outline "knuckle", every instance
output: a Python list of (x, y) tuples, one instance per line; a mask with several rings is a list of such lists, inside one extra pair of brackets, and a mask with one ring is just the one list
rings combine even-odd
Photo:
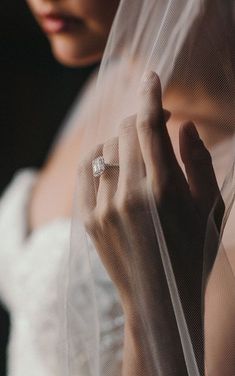
[(159, 122), (157, 117), (154, 112), (154, 110), (143, 112), (139, 115), (137, 125), (138, 132), (139, 131), (143, 133), (150, 134), (148, 133), (152, 134), (152, 132), (157, 130), (158, 127), (156, 126)]
[(96, 233), (97, 227), (97, 223), (95, 217), (93, 213), (90, 213), (85, 215), (83, 219), (83, 224), (85, 228), (86, 232), (87, 230), (88, 234), (90, 234), (94, 235)]
[(141, 114), (141, 117), (140, 115), (138, 121), (137, 126), (138, 130), (140, 130), (142, 132), (147, 132), (151, 131), (152, 125), (151, 127), (151, 122), (149, 120), (149, 114), (145, 113), (146, 114)]
[(107, 149), (112, 148), (118, 144), (118, 139), (117, 137), (113, 137), (109, 139), (104, 143), (103, 147), (103, 151), (105, 151)]
[(96, 218), (97, 223), (103, 228), (105, 226), (110, 225), (116, 223), (118, 218), (118, 214), (116, 209), (114, 205), (109, 203), (110, 204), (104, 205), (100, 208), (97, 209)]
[(133, 130), (135, 128), (136, 124), (136, 115), (132, 115), (132, 116), (127, 117), (120, 123), (119, 130), (119, 134), (126, 134)]
[(145, 201), (143, 196), (139, 193), (135, 192), (125, 192), (118, 196), (117, 200), (116, 201), (116, 205), (118, 213), (122, 216), (124, 216), (132, 214), (138, 211), (145, 205)]

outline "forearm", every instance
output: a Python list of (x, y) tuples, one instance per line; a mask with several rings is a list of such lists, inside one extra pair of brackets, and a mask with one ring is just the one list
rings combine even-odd
[(162, 308), (158, 307), (158, 309), (150, 314), (147, 322), (142, 320), (137, 313), (130, 312), (126, 315), (125, 328), (123, 367), (122, 376), (155, 376), (161, 374), (175, 376), (184, 376), (188, 375), (177, 327), (173, 312), (167, 308), (165, 312)]

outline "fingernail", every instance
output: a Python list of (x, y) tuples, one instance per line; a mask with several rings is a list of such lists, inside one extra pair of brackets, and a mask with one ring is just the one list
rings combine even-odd
[(143, 84), (144, 82), (153, 80), (157, 75), (156, 74), (154, 71), (147, 71), (149, 72), (145, 72), (143, 76), (142, 80)]
[(153, 71), (147, 71), (149, 72), (145, 72), (142, 78), (141, 83), (140, 85), (142, 89), (147, 90), (151, 87), (152, 87), (153, 84), (157, 84), (159, 80), (158, 75)]

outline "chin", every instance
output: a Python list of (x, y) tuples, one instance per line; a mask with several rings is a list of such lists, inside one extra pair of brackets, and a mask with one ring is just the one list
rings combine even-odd
[(102, 58), (103, 53), (103, 49), (97, 50), (99, 49), (93, 49), (95, 50), (82, 48), (78, 45), (80, 44), (67, 43), (59, 40), (51, 43), (52, 52), (56, 60), (63, 65), (70, 67), (82, 67), (91, 65), (100, 62)]

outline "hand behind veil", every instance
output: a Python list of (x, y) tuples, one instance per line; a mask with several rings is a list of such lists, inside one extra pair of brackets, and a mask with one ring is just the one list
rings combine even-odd
[[(203, 370), (203, 322), (201, 313), (203, 309), (202, 291), (203, 285), (203, 248), (208, 216), (217, 201), (216, 221), (219, 227), (223, 216), (223, 203), (215, 176), (210, 155), (200, 138), (193, 123), (189, 122), (182, 126), (180, 132), (180, 151), (187, 175), (186, 179), (176, 159), (167, 130), (161, 96), (161, 85), (157, 75), (150, 72), (141, 85), (139, 110), (137, 114), (124, 120), (119, 129), (119, 136), (99, 145), (86, 160), (81, 163), (79, 171), (79, 186), (78, 197), (81, 216), (105, 266), (119, 292), (128, 325), (141, 327), (141, 311), (138, 304), (143, 305), (145, 312), (156, 330), (156, 340), (165, 335), (166, 345), (162, 349), (162, 357), (164, 357), (164, 351), (169, 352), (170, 337), (176, 332), (170, 299), (158, 245), (159, 240), (154, 229), (154, 221), (151, 214), (151, 199), (156, 206), (163, 232), (163, 237), (167, 245), (181, 299), (200, 369)], [(105, 162), (109, 165), (100, 177), (93, 178), (91, 161), (103, 154)], [(180, 346), (175, 348), (175, 361), (179, 362)], [(211, 258), (211, 269), (216, 255), (217, 248)], [(119, 170), (114, 166), (118, 162)], [(171, 327), (171, 333), (165, 327)]]

